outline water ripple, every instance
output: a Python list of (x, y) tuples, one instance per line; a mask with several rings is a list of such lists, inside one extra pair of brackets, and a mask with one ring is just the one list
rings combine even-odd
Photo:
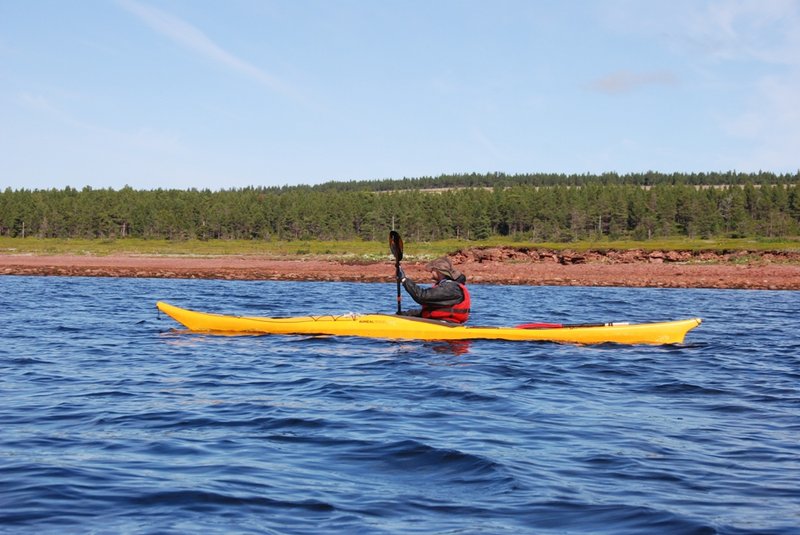
[(393, 284), (307, 283), (132, 279), (5, 277), (0, 279), (4, 318), (0, 356), (0, 482), (0, 533), (426, 533), (649, 533), (797, 534), (800, 521), (796, 474), (800, 473), (800, 347), (796, 292), (475, 286), (475, 323), (513, 324), (534, 321), (635, 321), (700, 316), (706, 321), (681, 345), (660, 347), (594, 346), (478, 341), (463, 343), (364, 340), (352, 338), (271, 336), (220, 337), (187, 333), (152, 309), (156, 299), (168, 299), (193, 308), (266, 315), (297, 315), (322, 302), (332, 313), (357, 307), (392, 309)]

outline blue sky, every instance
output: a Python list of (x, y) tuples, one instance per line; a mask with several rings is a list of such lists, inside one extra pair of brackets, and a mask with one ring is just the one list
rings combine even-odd
[(800, 159), (800, 0), (572, 0), (436, 0), (0, 0), (0, 189), (81, 187), (206, 188), (311, 184), (327, 181), (414, 177), (463, 172), (557, 173), (759, 171), (798, 172)]

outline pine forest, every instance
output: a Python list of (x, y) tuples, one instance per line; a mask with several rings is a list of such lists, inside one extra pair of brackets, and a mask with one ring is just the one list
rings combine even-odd
[(95, 189), (5, 190), (0, 193), (0, 236), (17, 237), (116, 239), (129, 237), (180, 240), (241, 239), (264, 240), (384, 240), (387, 228), (396, 228), (417, 241), (448, 239), (482, 240), (495, 236), (507, 236), (537, 242), (567, 242), (579, 240), (624, 239), (642, 240), (680, 236), (691, 238), (742, 237), (768, 238), (800, 235), (800, 172), (792, 175), (725, 173), (716, 174), (546, 175), (469, 174), (410, 179), (351, 182), (330, 182), (314, 186), (259, 187), (215, 190), (204, 189), (176, 190)]

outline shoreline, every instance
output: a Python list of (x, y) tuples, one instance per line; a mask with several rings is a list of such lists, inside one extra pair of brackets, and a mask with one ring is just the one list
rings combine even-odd
[[(610, 263), (601, 259), (582, 259), (574, 264), (547, 257), (534, 260), (502, 257), (490, 258), (455, 254), (450, 257), (472, 284), (579, 286), (800, 290), (800, 263), (757, 260), (744, 263), (718, 262), (698, 263), (668, 262), (650, 258), (629, 262)], [(207, 279), (351, 282), (394, 282), (394, 262), (389, 260), (365, 263), (356, 263), (310, 258), (294, 258), (278, 259), (253, 255), (232, 255), (208, 257), (159, 256), (118, 254), (106, 256), (51, 255), (24, 255), (2, 254), (0, 258), (0, 275)], [(429, 276), (422, 262), (404, 261), (402, 265), (407, 275), (421, 282), (428, 282)]]

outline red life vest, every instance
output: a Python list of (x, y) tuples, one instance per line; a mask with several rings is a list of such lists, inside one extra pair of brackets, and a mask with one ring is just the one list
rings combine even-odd
[(457, 323), (462, 323), (466, 322), (469, 316), (471, 304), (470, 294), (465, 285), (451, 280), (443, 281), (444, 282), (458, 284), (464, 295), (464, 300), (455, 305), (451, 306), (439, 307), (428, 304), (424, 304), (422, 307), (421, 317), (425, 318), (441, 320)]

